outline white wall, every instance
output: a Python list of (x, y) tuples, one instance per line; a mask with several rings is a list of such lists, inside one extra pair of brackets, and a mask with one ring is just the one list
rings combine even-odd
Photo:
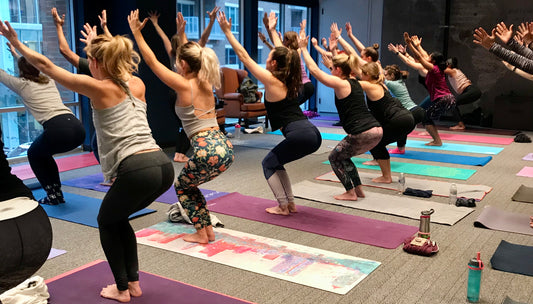
[[(319, 0), (319, 30), (320, 36), (316, 37), (319, 41), (323, 37), (328, 38), (330, 34), (330, 26), (332, 22), (337, 22), (339, 28), (342, 28), (342, 36), (351, 42), (347, 37), (345, 29), (345, 22), (351, 22), (353, 34), (367, 47), (374, 43), (380, 43), (380, 54), (383, 48), (381, 44), (383, 0)], [(333, 90), (319, 83), (317, 84), (317, 107), (319, 112), (326, 113), (336, 113)], [(326, 71), (328, 70), (320, 63), (321, 68)]]

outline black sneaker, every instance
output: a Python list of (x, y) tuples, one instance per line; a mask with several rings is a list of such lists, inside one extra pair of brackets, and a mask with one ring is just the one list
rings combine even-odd
[[(49, 205), (58, 205), (62, 202), (56, 198), (55, 199), (51, 199), (47, 196), (43, 197), (45, 198), (38, 199), (40, 200), (38, 201), (40, 204)], [(64, 203), (64, 199), (63, 202), (61, 203)]]

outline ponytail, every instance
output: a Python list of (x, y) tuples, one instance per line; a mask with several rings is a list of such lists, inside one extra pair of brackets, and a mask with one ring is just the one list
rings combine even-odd
[(48, 77), (43, 74), (36, 68), (30, 63), (27, 61), (25, 57), (20, 57), (17, 62), (18, 64), (19, 72), (19, 76), (28, 80), (34, 82), (41, 84), (46, 84), (50, 81)]
[(198, 43), (190, 41), (182, 45), (178, 50), (178, 60), (184, 60), (188, 65), (191, 73), (197, 73), (197, 76), (200, 81), (204, 81), (217, 88), (221, 87), (220, 68), (218, 58), (213, 50), (209, 48), (203, 48)]
[(301, 66), (299, 54), (296, 50), (292, 50), (286, 47), (275, 47), (272, 52), (272, 60), (276, 60), (277, 64), (277, 70), (271, 72), (275, 77), (286, 85), (287, 89), (287, 98), (296, 98), (300, 90), (302, 78), (301, 73)]

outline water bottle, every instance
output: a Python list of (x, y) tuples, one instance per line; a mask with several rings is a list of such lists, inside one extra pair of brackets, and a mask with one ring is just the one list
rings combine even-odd
[(399, 194), (403, 194), (403, 193), (405, 190), (405, 177), (404, 173), (400, 173), (398, 183), (399, 181), (399, 189), (398, 187)]
[(454, 183), (453, 182), (450, 186), (449, 203), (451, 205), (455, 205), (455, 204), (457, 200), (457, 185)]
[(429, 239), (430, 239), (430, 215), (434, 213), (434, 209), (430, 209), (430, 210), (421, 211), (420, 222), (419, 226), (418, 237)]
[(468, 302), (475, 303), (479, 302), (480, 289), (481, 277), (482, 271), (484, 267), (483, 263), (480, 259), (480, 252), (478, 252), (476, 257), (473, 258), (469, 261), (468, 266), (469, 270), (468, 275), (467, 298)]
[(238, 124), (236, 124), (235, 127), (235, 137), (236, 139), (240, 139), (241, 131), (241, 126)]

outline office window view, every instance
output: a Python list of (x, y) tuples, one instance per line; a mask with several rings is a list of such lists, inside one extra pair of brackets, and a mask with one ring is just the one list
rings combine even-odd
[[(67, 17), (64, 26), (65, 35), (69, 41), (73, 41), (70, 19), (70, 1), (32, 0), (0, 0), (0, 19), (9, 21), (18, 34), (20, 40), (31, 48), (44, 54), (56, 63), (68, 68), (71, 68), (58, 52), (57, 40), (43, 41), (43, 35), (50, 37), (56, 37), (55, 29), (49, 9), (55, 6), (60, 12), (65, 13)], [(26, 156), (26, 151), (31, 143), (42, 131), (42, 127), (29, 113), (25, 108), (20, 97), (0, 83), (0, 122), (3, 133), (4, 150), (8, 157)], [(12, 75), (18, 76), (17, 62), (5, 45), (6, 40), (2, 38), (0, 50), (0, 68)], [(79, 117), (79, 108), (77, 104), (77, 95), (59, 86), (58, 87), (64, 102), (68, 104), (75, 115)]]

